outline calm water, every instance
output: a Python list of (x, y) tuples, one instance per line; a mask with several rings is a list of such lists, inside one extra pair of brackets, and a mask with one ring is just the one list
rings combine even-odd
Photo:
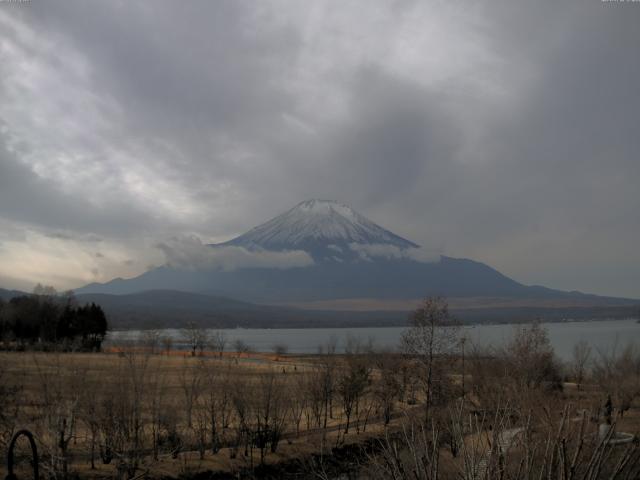
[[(281, 344), (286, 345), (290, 353), (316, 353), (319, 345), (326, 345), (332, 338), (336, 340), (338, 351), (343, 349), (349, 336), (364, 341), (371, 341), (375, 346), (383, 348), (394, 348), (398, 346), (404, 328), (400, 327), (370, 328), (325, 328), (303, 329), (229, 329), (219, 330), (225, 333), (229, 347), (236, 339), (241, 339), (255, 351), (271, 351), (274, 345)], [(563, 359), (571, 358), (573, 346), (580, 340), (585, 340), (595, 349), (606, 351), (615, 348), (621, 348), (631, 343), (640, 344), (640, 325), (634, 320), (610, 320), (602, 321), (555, 323), (544, 324), (548, 331), (551, 342), (558, 356)], [(463, 331), (472, 343), (482, 346), (500, 346), (512, 337), (515, 325), (503, 324), (501, 325), (476, 325), (464, 327)], [(123, 340), (134, 340), (140, 337), (141, 331), (111, 332), (109, 340), (115, 342)], [(178, 329), (166, 329), (161, 334), (173, 337), (175, 347), (179, 348), (182, 341), (182, 332)]]

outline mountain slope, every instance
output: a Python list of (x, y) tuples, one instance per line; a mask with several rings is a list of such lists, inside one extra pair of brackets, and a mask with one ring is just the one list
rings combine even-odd
[(309, 200), (225, 243), (203, 247), (205, 258), (211, 252), (219, 257), (241, 250), (257, 256), (270, 252), (305, 251), (313, 258), (313, 265), (284, 268), (246, 265), (242, 268), (215, 267), (202, 261), (187, 268), (168, 265), (153, 269), (133, 279), (118, 279), (102, 284), (91, 284), (77, 291), (83, 293), (129, 294), (150, 290), (171, 290), (230, 297), (263, 304), (286, 304), (351, 299), (414, 299), (432, 295), (461, 298), (554, 299), (563, 300), (562, 305), (629, 305), (634, 301), (584, 295), (578, 292), (564, 292), (536, 286), (527, 286), (507, 277), (489, 266), (469, 259), (440, 256), (426, 257), (418, 245), (379, 226), (346, 205), (324, 200)]

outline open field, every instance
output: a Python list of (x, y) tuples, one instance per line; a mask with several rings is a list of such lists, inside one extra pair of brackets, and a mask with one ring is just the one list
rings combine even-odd
[[(380, 433), (383, 403), (373, 391), (354, 393), (348, 417), (339, 398), (328, 398), (321, 387), (338, 381), (339, 364), (345, 359), (330, 358), (330, 364), (320, 357), (279, 357), (272, 355), (226, 353), (222, 355), (210, 353), (193, 357), (183, 352), (152, 354), (140, 348), (126, 351), (97, 354), (21, 353), (10, 352), (0, 353), (3, 385), (16, 387), (6, 411), (15, 416), (14, 428), (29, 428), (37, 436), (45, 471), (67, 469), (88, 476), (116, 476), (119, 464), (135, 463), (136, 469), (157, 477), (202, 470), (234, 471), (266, 462), (279, 462), (317, 452), (321, 443), (327, 448), (363, 439), (373, 433)], [(409, 407), (394, 401), (387, 422)]]
[[(637, 478), (640, 454), (635, 435), (640, 429), (640, 356), (634, 348), (587, 362), (585, 354), (562, 366), (557, 364), (540, 329), (532, 326), (503, 351), (479, 351), (468, 345), (465, 355), (435, 355), (427, 364), (418, 351), (402, 355), (371, 351), (356, 343), (345, 354), (337, 355), (329, 347), (322, 353), (304, 356), (203, 351), (199, 354), (131, 346), (102, 353), (0, 352), (1, 440), (3, 451), (12, 432), (25, 427), (34, 433), (41, 454), (40, 471), (44, 478), (187, 478), (209, 471), (235, 478), (335, 478), (347, 471), (351, 478), (487, 478), (495, 478), (499, 470), (505, 478)], [(19, 445), (21, 479), (29, 476), (24, 444)], [(620, 446), (615, 442), (620, 431), (631, 434)]]

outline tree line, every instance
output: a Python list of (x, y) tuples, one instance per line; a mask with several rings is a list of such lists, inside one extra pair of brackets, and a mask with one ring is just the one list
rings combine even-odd
[(0, 342), (6, 348), (26, 349), (24, 348), (56, 349), (80, 351), (99, 351), (108, 329), (107, 318), (102, 308), (94, 303), (79, 305), (72, 292), (59, 295), (54, 288), (38, 285), (32, 294), (13, 297), (7, 303), (0, 299)]

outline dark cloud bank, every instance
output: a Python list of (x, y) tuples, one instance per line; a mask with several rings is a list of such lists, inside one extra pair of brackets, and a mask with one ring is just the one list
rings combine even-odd
[[(385, 227), (424, 246), (486, 262), (522, 282), (614, 295), (640, 297), (640, 214), (638, 113), (640, 109), (639, 4), (575, 0), (559, 2), (386, 2), (373, 9), (370, 2), (325, 3), (267, 2), (59, 2), (0, 3), (0, 261), (0, 277), (33, 281), (49, 274), (50, 266), (20, 265), (16, 258), (33, 251), (45, 258), (90, 257), (71, 266), (60, 287), (135, 273), (164, 258), (155, 246), (177, 235), (196, 235), (205, 243), (227, 239), (310, 197), (334, 198), (350, 204)], [(40, 238), (54, 235), (57, 250), (44, 250)]]

